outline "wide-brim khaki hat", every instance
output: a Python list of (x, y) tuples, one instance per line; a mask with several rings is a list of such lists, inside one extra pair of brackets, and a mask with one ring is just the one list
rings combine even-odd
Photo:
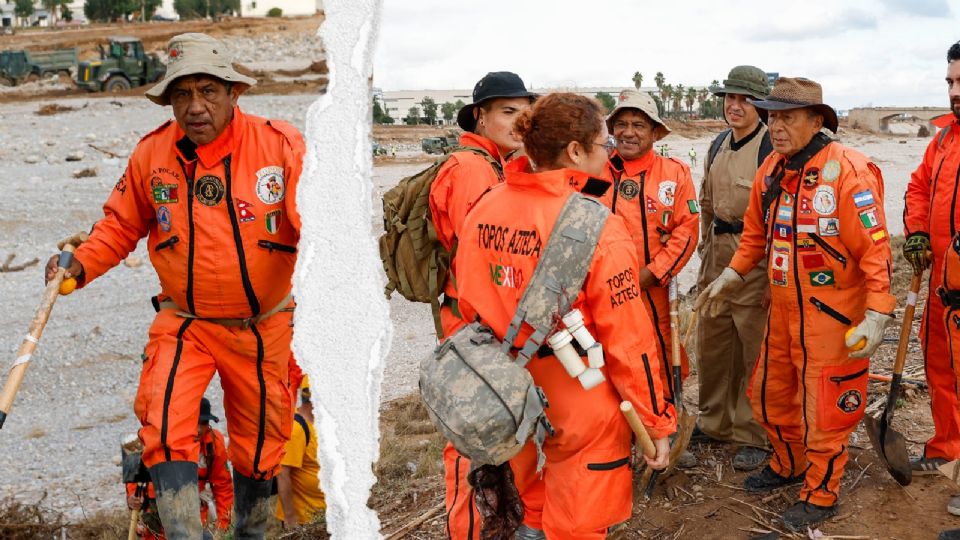
[(223, 43), (205, 34), (199, 33), (186, 33), (172, 37), (167, 46), (168, 59), (164, 77), (146, 92), (147, 98), (160, 105), (169, 105), (167, 90), (170, 84), (177, 79), (188, 75), (206, 74), (230, 83), (242, 85), (241, 92), (257, 83), (256, 79), (242, 75), (233, 68), (231, 56)]
[(612, 134), (613, 128), (613, 121), (620, 112), (626, 109), (636, 109), (642, 112), (658, 125), (655, 129), (656, 138), (659, 140), (670, 134), (671, 130), (662, 120), (659, 115), (656, 103), (652, 97), (648, 93), (639, 91), (632, 89), (625, 89), (619, 93), (617, 100), (617, 104), (608, 116), (606, 121), (608, 129)]
[(823, 126), (836, 134), (838, 127), (838, 119), (835, 109), (823, 103), (821, 84), (805, 78), (780, 77), (775, 82), (772, 90), (766, 99), (761, 100), (747, 99), (757, 108), (777, 111), (804, 108), (810, 108), (823, 117)]

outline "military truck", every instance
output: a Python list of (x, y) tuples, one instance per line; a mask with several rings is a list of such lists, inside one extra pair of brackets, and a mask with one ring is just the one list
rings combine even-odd
[(141, 40), (135, 37), (115, 36), (109, 38), (107, 47), (99, 46), (100, 61), (84, 61), (78, 65), (76, 83), (78, 87), (90, 91), (120, 92), (155, 82), (161, 78), (166, 71), (166, 67), (156, 54), (145, 54)]
[(443, 154), (451, 152), (459, 143), (459, 139), (454, 136), (450, 136), (446, 137), (433, 137), (423, 138), (421, 141), (421, 147), (423, 151), (428, 154)]
[(33, 82), (45, 77), (60, 75), (71, 77), (71, 71), (77, 64), (78, 57), (76, 48), (64, 48), (55, 50), (35, 52), (27, 50), (5, 50), (0, 53), (0, 83), (10, 86), (14, 86), (26, 82)]

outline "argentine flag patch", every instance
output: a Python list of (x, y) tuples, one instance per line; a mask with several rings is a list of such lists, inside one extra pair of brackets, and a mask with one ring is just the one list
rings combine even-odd
[(856, 207), (859, 208), (875, 204), (874, 198), (871, 191), (867, 190), (861, 192), (853, 194), (853, 199)]

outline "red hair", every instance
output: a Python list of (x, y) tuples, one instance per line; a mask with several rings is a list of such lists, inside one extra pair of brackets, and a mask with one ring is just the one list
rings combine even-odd
[(590, 146), (593, 141), (602, 131), (604, 120), (604, 109), (597, 100), (572, 93), (552, 93), (538, 99), (531, 109), (520, 114), (514, 123), (514, 131), (523, 141), (525, 152), (535, 164), (545, 167), (554, 166), (570, 142), (577, 141), (586, 147)]

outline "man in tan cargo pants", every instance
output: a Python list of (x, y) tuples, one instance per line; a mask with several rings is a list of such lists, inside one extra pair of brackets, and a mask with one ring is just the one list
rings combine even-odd
[[(745, 393), (752, 368), (758, 356), (767, 318), (767, 311), (762, 301), (767, 285), (765, 266), (758, 266), (745, 276), (745, 283), (716, 318), (702, 315), (698, 327), (697, 361), (699, 368), (699, 424), (693, 439), (709, 439), (741, 445), (732, 463), (737, 470), (753, 470), (765, 461), (767, 440), (764, 431), (754, 420), (750, 403)], [(701, 291), (718, 276), (729, 263), (738, 246), (743, 228), (742, 218), (746, 209), (757, 168), (772, 149), (767, 128), (760, 118), (758, 111), (746, 98), (764, 99), (769, 91), (767, 77), (761, 69), (750, 66), (737, 66), (730, 71), (722, 86), (710, 88), (711, 92), (723, 99), (724, 117), (730, 128), (721, 133), (712, 143), (704, 163), (705, 173), (701, 193), (701, 264), (697, 284)]]

